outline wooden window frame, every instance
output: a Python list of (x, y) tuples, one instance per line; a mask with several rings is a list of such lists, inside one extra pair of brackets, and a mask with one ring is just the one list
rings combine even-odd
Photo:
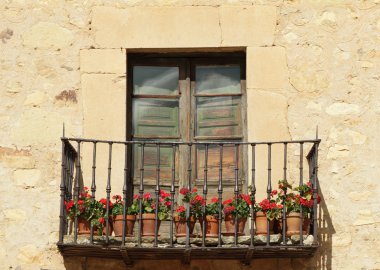
[[(127, 116), (126, 140), (160, 140), (207, 141), (245, 141), (247, 137), (247, 120), (246, 116), (247, 112), (246, 87), (246, 62), (245, 53), (239, 52), (231, 53), (136, 53), (127, 53)], [(179, 102), (179, 136), (132, 136), (132, 99), (141, 97), (154, 98), (164, 97), (167, 98), (178, 98)], [(196, 136), (196, 97), (217, 97), (220, 96), (241, 96), (241, 135), (232, 137), (222, 136)], [(178, 95), (133, 95), (133, 66), (179, 66), (179, 84)], [(240, 79), (241, 93), (219, 94), (197, 94), (195, 91), (195, 67), (198, 65), (240, 65)], [(247, 160), (246, 157), (247, 151), (246, 147), (240, 147), (239, 164), (240, 172), (239, 181), (243, 187), (246, 177)], [(197, 171), (197, 160), (196, 149), (192, 148), (192, 158), (193, 170), (192, 179), (193, 185), (203, 185), (203, 179), (196, 179)], [(186, 180), (186, 166), (182, 165), (179, 172), (178, 179), (176, 179), (176, 186), (181, 186), (185, 184)], [(184, 147), (180, 151), (178, 159), (179, 164), (188, 164), (188, 149)], [(131, 170), (131, 182), (136, 185), (138, 176), (134, 177), (134, 170)], [(224, 181), (223, 186), (234, 186), (233, 181)], [(209, 179), (209, 186), (217, 186), (217, 181)], [(132, 149), (128, 155), (133, 165)], [(150, 184), (148, 180), (147, 185), (154, 185), (155, 181), (153, 178)], [(185, 182), (178, 182), (179, 179)]]

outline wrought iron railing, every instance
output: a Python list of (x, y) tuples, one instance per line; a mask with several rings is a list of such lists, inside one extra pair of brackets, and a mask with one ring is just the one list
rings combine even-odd
[[(190, 257), (191, 252), (203, 257), (208, 252), (214, 252), (213, 258), (220, 256), (231, 259), (235, 258), (233, 253), (222, 253), (227, 250), (235, 250), (237, 255), (248, 261), (261, 253), (263, 257), (296, 257), (309, 255), (313, 253), (318, 245), (317, 203), (318, 197), (318, 151), (319, 139), (305, 140), (257, 142), (220, 141), (194, 142), (162, 141), (113, 141), (62, 137), (62, 167), (60, 213), (60, 224), (58, 245), (63, 253), (71, 254), (68, 247), (73, 248), (77, 252), (83, 247), (95, 246), (110, 247), (114, 250), (122, 251), (123, 259), (129, 262), (129, 257), (139, 250), (146, 252), (150, 249), (155, 250), (158, 255), (162, 254), (156, 251), (164, 246), (166, 250), (180, 249), (185, 259)], [(258, 242), (255, 233), (255, 209), (251, 206), (248, 231), (244, 237), (238, 234), (238, 222), (235, 222), (235, 231), (226, 243), (222, 230), (222, 202), (224, 193), (223, 164), (223, 150), (227, 147), (234, 147), (234, 176), (232, 190), (236, 199), (244, 188), (244, 183), (250, 183), (251, 187), (249, 196), (256, 201), (258, 159), (263, 159), (262, 151), (258, 157), (257, 147), (265, 148), (266, 169), (266, 198), (270, 198), (272, 190), (272, 170), (273, 152), (275, 147), (277, 161), (279, 154), (283, 155), (282, 160), (282, 179), (286, 181), (291, 170), (294, 175), (296, 169), (300, 185), (304, 184), (304, 161), (308, 162), (308, 177), (312, 185), (312, 194), (313, 204), (311, 216), (311, 230), (306, 234), (312, 236), (306, 244), (301, 221), (300, 233), (297, 241), (286, 235), (286, 208), (282, 209), (282, 230), (279, 234), (279, 239), (273, 242), (269, 231), (269, 220), (267, 224), (267, 235)], [(93, 162), (91, 168), (87, 168), (91, 173), (91, 197), (95, 200), (97, 189), (96, 175), (97, 169), (97, 151), (99, 144), (108, 146), (107, 154), (108, 158), (107, 179), (105, 188), (106, 200), (106, 216), (110, 216), (111, 180), (115, 172), (111, 170), (114, 157), (113, 146), (118, 145), (124, 147), (124, 155), (116, 157), (125, 159), (123, 171), (117, 172), (123, 174), (124, 182), (121, 189), (124, 204), (123, 213), (123, 231), (121, 237), (114, 237), (109, 232), (110, 220), (106, 218), (105, 231), (105, 236), (97, 237), (92, 228), (85, 245), (78, 234), (78, 219), (76, 215), (71, 225), (67, 218), (65, 202), (72, 199), (76, 202), (85, 183), (83, 182), (82, 149), (84, 145), (91, 146), (92, 150), (92, 157), (85, 157)], [(219, 176), (217, 180), (217, 197), (219, 206), (218, 221), (219, 232), (216, 239), (207, 239), (205, 231), (205, 217), (203, 223), (201, 232), (195, 241), (189, 231), (189, 224), (187, 225), (186, 236), (181, 243), (176, 239), (174, 229), (174, 205), (180, 188), (177, 182), (179, 166), (175, 158), (181, 148), (186, 150), (188, 164), (182, 164), (187, 166), (186, 173), (187, 181), (183, 181), (187, 188), (191, 189), (194, 182), (194, 166), (192, 156), (200, 146), (204, 151), (202, 194), (203, 198), (207, 201), (210, 187), (208, 180), (208, 148), (213, 147), (219, 149)], [(170, 148), (173, 156), (171, 165), (170, 194), (171, 207), (169, 218), (165, 221), (168, 225), (168, 237), (164, 239), (159, 233), (157, 220), (155, 223), (155, 232), (148, 242), (152, 243), (147, 247), (145, 239), (141, 233), (141, 225), (142, 209), (140, 205), (134, 237), (127, 237), (125, 227), (127, 208), (131, 203), (131, 197), (135, 190), (140, 196), (144, 196), (145, 188), (144, 163), (145, 148), (147, 145), (156, 147), (157, 159), (154, 192), (157, 203), (162, 185), (160, 174), (160, 151), (163, 147)], [(139, 161), (131, 157), (133, 151), (139, 151)], [(138, 187), (134, 186), (131, 177), (138, 179)], [(99, 252), (93, 252), (87, 256), (101, 256)], [(139, 176), (135, 172), (133, 166), (139, 166)], [(295, 155), (299, 159), (297, 164), (293, 164)], [(204, 218), (206, 210), (204, 206), (202, 210)], [(155, 216), (158, 221), (158, 211), (155, 211)], [(305, 147), (309, 147), (309, 152), (305, 151)], [(288, 153), (291, 146), (293, 153)], [(302, 207), (300, 217), (303, 218)], [(70, 232), (69, 225), (73, 227)], [(291, 162), (288, 157), (293, 157)], [(189, 210), (186, 217), (189, 218)]]

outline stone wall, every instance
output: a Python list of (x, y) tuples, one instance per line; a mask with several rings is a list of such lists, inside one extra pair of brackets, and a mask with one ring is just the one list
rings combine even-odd
[[(62, 122), (66, 123), (66, 135), (114, 139), (124, 139), (125, 111), (125, 52), (130, 49), (169, 48), (204, 48), (234, 47), (245, 48), (247, 56), (248, 140), (314, 138), (317, 124), (322, 142), (319, 155), (322, 203), (320, 209), (322, 246), (314, 258), (306, 259), (259, 260), (246, 267), (237, 262), (194, 262), (189, 266), (177, 266), (192, 269), (250, 268), (273, 269), (380, 269), (379, 248), (380, 219), (378, 195), (380, 191), (379, 174), (380, 145), (377, 139), (380, 132), (380, 93), (379, 58), (380, 1), (332, 0), (309, 1), (247, 0), (177, 0), (169, 1), (159, 0), (109, 1), (105, 0), (73, 1), (48, 0), (44, 1), (20, 0), (5, 0), (0, 3), (0, 86), (0, 176), (2, 180), (0, 188), (0, 269), (99, 269), (107, 263), (112, 269), (124, 269), (123, 262), (77, 258), (63, 260), (56, 247), (58, 236), (59, 195)], [(147, 269), (157, 266), (156, 262), (137, 262), (135, 269)], [(161, 263), (162, 270), (173, 265)]]

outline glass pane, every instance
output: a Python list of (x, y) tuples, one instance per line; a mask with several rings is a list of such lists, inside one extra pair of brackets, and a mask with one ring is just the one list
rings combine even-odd
[(196, 92), (203, 94), (210, 94), (233, 93), (241, 93), (240, 80), (240, 66), (196, 66)]
[(241, 135), (241, 105), (240, 107), (241, 99), (240, 95), (235, 97), (198, 97), (196, 102), (197, 104), (197, 115), (196, 132), (196, 136), (224, 136), (226, 137), (236, 135)]
[[(222, 170), (223, 168), (222, 177), (223, 181), (228, 180), (234, 180), (235, 174), (235, 146), (229, 146), (227, 145), (223, 147), (223, 155)], [(208, 154), (207, 169), (208, 167), (207, 175), (209, 180), (217, 181), (219, 178), (220, 153), (220, 146), (210, 145), (208, 148)], [(197, 149), (197, 179), (201, 182), (204, 178), (205, 154), (205, 147), (201, 144)]]
[(179, 68), (177, 67), (146, 66), (133, 66), (133, 94), (144, 94), (167, 95), (171, 95), (178, 94), (179, 76)]
[[(160, 146), (160, 176), (161, 184), (168, 184), (171, 182), (172, 174), (173, 152), (172, 146)], [(157, 149), (156, 145), (150, 144), (146, 144), (144, 148), (144, 179), (156, 179), (157, 173)], [(141, 156), (141, 145), (134, 145), (133, 149), (134, 155), (134, 174), (136, 179), (140, 178)], [(175, 167), (178, 168), (178, 163), (177, 158), (178, 150), (177, 148), (176, 153)], [(178, 171), (176, 171), (176, 177), (178, 177)]]
[(179, 104), (178, 100), (157, 99), (147, 98), (139, 98), (133, 100), (133, 135), (144, 136), (178, 136), (179, 132), (178, 131)]

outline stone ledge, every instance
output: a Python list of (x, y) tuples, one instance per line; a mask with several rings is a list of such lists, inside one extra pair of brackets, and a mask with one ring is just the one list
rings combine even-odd
[[(168, 235), (162, 235), (157, 238), (158, 246), (160, 248), (166, 248), (170, 247), (170, 239)], [(247, 235), (238, 237), (238, 247), (249, 247), (251, 239), (251, 237)], [(234, 247), (234, 236), (222, 236), (222, 247)], [(141, 237), (141, 246), (147, 248), (153, 247), (154, 237)], [(282, 245), (282, 238), (281, 234), (272, 234), (270, 237), (270, 245)], [(266, 235), (254, 235), (254, 245), (266, 245), (267, 241)], [(185, 237), (177, 238), (173, 237), (174, 247), (182, 248), (185, 247), (186, 239)], [(81, 244), (86, 245), (91, 244), (89, 235), (78, 235), (77, 244)], [(299, 244), (300, 237), (298, 234), (290, 237), (286, 237), (286, 244), (289, 245)], [(106, 236), (93, 236), (93, 244), (104, 246), (106, 243)], [(126, 247), (137, 247), (138, 237), (126, 237)], [(190, 238), (190, 243), (192, 247), (200, 247), (202, 244), (202, 237), (200, 236)], [(306, 246), (312, 246), (314, 239), (312, 235), (303, 235), (303, 244)], [(122, 240), (121, 237), (109, 236), (109, 245), (121, 245)], [(218, 246), (218, 238), (206, 238), (206, 246)], [(73, 235), (67, 235), (64, 239), (64, 244), (74, 244), (74, 239)]]

